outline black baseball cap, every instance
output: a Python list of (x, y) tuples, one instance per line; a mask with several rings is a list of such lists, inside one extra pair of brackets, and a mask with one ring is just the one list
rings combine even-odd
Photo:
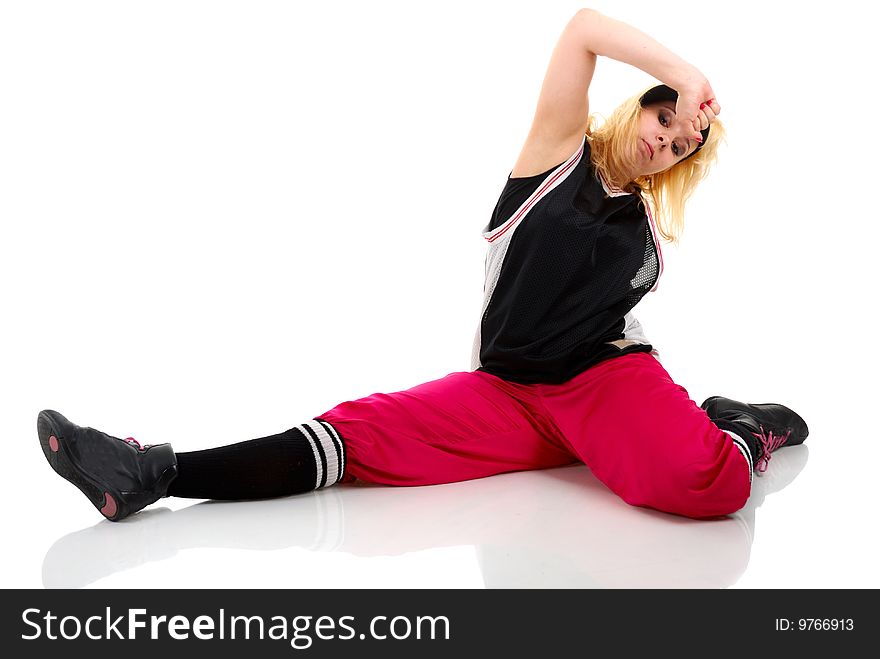
[[(640, 105), (643, 106), (664, 101), (671, 101), (676, 103), (678, 99), (678, 92), (665, 84), (661, 84), (654, 87), (645, 92), (640, 99)], [(697, 153), (707, 141), (710, 127), (708, 127), (700, 131), (703, 141), (687, 156), (682, 160), (686, 160)]]

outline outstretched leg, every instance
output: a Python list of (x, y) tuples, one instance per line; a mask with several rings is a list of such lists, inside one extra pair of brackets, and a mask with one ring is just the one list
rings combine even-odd
[(337, 430), (346, 446), (347, 478), (391, 485), (428, 485), (468, 480), (505, 472), (554, 467), (576, 462), (577, 458), (564, 445), (540, 402), (536, 386), (513, 383), (481, 371), (451, 373), (442, 378), (390, 394), (379, 393), (340, 404), (317, 417)]
[(121, 439), (90, 427), (77, 426), (55, 410), (44, 410), (38, 414), (38, 435), (45, 455), (55, 471), (79, 488), (98, 510), (111, 521), (119, 521), (165, 496), (229, 500), (258, 499), (296, 494), (331, 485), (341, 480), (345, 465), (344, 447), (338, 435), (327, 423), (313, 420), (279, 434), (206, 450), (175, 454), (169, 444), (143, 445), (133, 438)]
[(38, 432), (42, 449), (54, 470), (78, 487), (107, 518), (116, 522), (165, 496), (218, 499), (256, 499), (296, 494), (355, 479), (393, 485), (426, 485), (473, 479), (503, 472), (559, 466), (577, 461), (555, 433), (533, 387), (509, 383), (483, 372), (454, 372), (440, 379), (390, 394), (377, 393), (340, 404), (314, 419), (278, 434), (216, 448), (176, 454), (168, 444), (141, 446), (134, 438), (120, 439), (98, 430), (73, 424), (56, 411), (44, 410), (38, 415)]
[(281, 433), (217, 448), (176, 454), (178, 475), (168, 488), (168, 496), (226, 500), (258, 499), (290, 495), (330, 486), (341, 480), (345, 465), (345, 448), (339, 436), (327, 423), (313, 420)]

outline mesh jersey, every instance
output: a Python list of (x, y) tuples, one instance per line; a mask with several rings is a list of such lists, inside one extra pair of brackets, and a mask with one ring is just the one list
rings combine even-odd
[(585, 136), (580, 147), (568, 160), (540, 175), (508, 179), (490, 221), (481, 233), (489, 245), (485, 263), (484, 301), (472, 351), (471, 367), (517, 383), (562, 383), (602, 360), (631, 352), (645, 352), (653, 350), (631, 310), (646, 293), (655, 289), (662, 270), (662, 256), (650, 210), (639, 195), (609, 189), (590, 162), (590, 146)]

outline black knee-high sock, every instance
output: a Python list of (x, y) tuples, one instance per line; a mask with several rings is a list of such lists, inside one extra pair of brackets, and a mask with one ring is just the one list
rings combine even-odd
[(750, 428), (742, 423), (737, 422), (724, 419), (712, 419), (713, 423), (720, 429), (730, 434), (736, 446), (742, 451), (747, 451), (746, 457), (750, 464), (752, 471), (763, 454), (763, 450), (761, 444), (755, 437)]
[(345, 466), (345, 451), (341, 436), (328, 422), (315, 419), (282, 433), (217, 448), (191, 452), (176, 453), (178, 474), (168, 489), (168, 496), (232, 500), (268, 498), (304, 492), (334, 484), (342, 478)]

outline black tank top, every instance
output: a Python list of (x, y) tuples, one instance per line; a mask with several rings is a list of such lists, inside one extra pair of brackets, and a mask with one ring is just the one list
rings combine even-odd
[(481, 231), (489, 246), (486, 259), (483, 309), (474, 342), (471, 367), (517, 383), (562, 383), (602, 360), (631, 352), (653, 350), (629, 312), (646, 293), (655, 288), (662, 269), (662, 255), (648, 207), (639, 195), (609, 189), (590, 162), (590, 147), (585, 135), (580, 147), (568, 160), (542, 174), (524, 178), (508, 178), (488, 225)]

